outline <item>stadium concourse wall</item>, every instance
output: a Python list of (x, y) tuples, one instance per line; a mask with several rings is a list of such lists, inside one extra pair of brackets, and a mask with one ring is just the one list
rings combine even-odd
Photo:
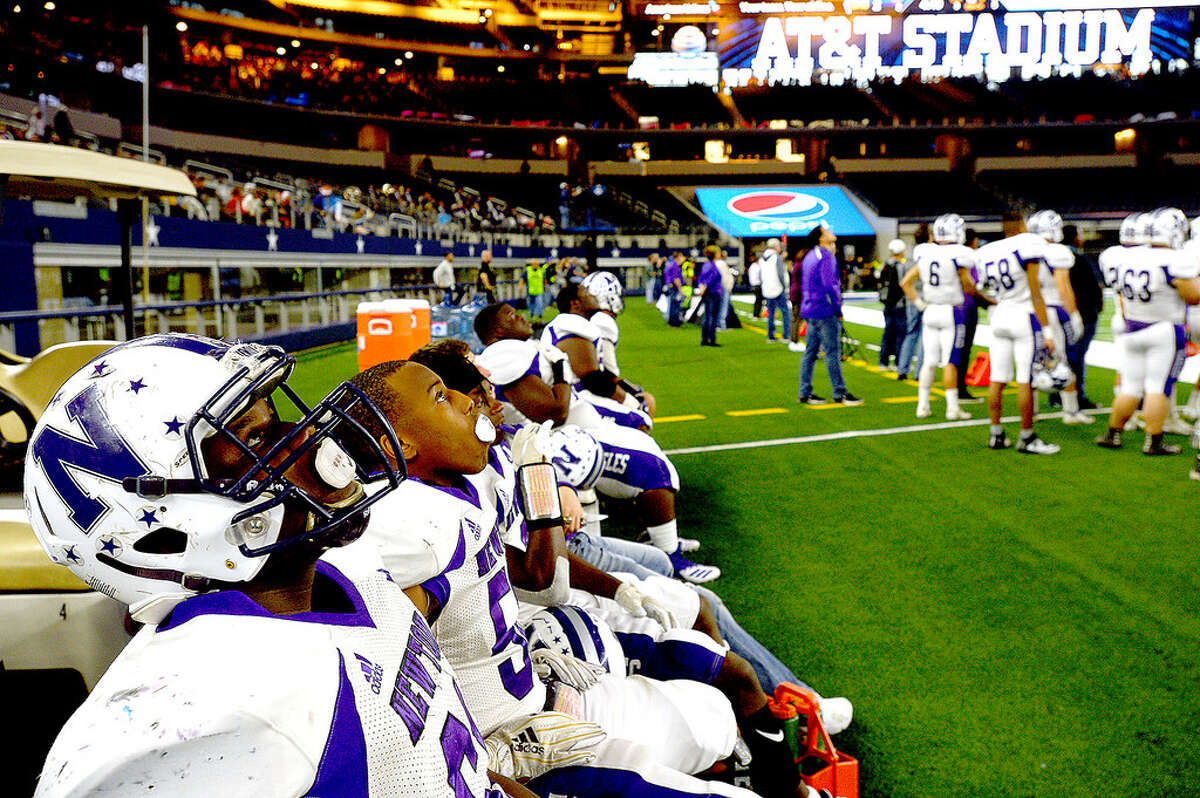
[[(424, 288), (421, 270), (433, 268), (447, 251), (455, 254), (456, 277), (460, 283), (472, 283), (485, 243), (340, 233), (324, 228), (309, 231), (205, 221), (153, 215), (145, 233), (149, 246), (143, 246), (143, 231), (139, 225), (133, 231), (133, 262), (135, 271), (146, 269), (181, 274), (184, 301), (176, 304), (179, 309), (222, 300), (222, 276), (232, 270), (303, 269), (305, 291), (320, 293), (325, 287), (322, 275), (327, 270), (338, 270), (342, 288), (387, 292), (395, 285)], [(80, 316), (108, 311), (92, 299), (64, 295), (64, 269), (114, 269), (120, 262), (118, 214), (106, 208), (23, 200), (4, 201), (0, 218), (0, 252), (5, 268), (5, 290), (0, 291), (0, 315), (77, 309)], [(529, 260), (589, 256), (585, 246), (524, 246), (500, 244), (492, 246), (493, 266), (501, 275), (521, 269)], [(622, 273), (628, 289), (639, 289), (650, 248), (611, 246), (597, 252), (597, 267)], [(289, 330), (288, 339), (278, 341), (296, 349), (353, 338), (352, 325), (322, 330), (315, 325), (305, 330)], [(18, 354), (33, 355), (54, 341), (43, 341), (38, 318), (13, 322), (13, 346)]]

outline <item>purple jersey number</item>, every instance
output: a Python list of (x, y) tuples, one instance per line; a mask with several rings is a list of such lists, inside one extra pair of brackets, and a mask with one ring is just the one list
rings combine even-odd
[(528, 643), (523, 631), (516, 622), (508, 623), (505, 618), (501, 600), (512, 592), (506, 569), (501, 569), (488, 581), (489, 601), (489, 611), (498, 640), (492, 649), (493, 655), (498, 654), (510, 646), (517, 645), (521, 650), (523, 664), (520, 670), (516, 669), (511, 658), (501, 663), (498, 669), (504, 689), (515, 698), (520, 699), (526, 696), (533, 687), (533, 668), (528, 656)]

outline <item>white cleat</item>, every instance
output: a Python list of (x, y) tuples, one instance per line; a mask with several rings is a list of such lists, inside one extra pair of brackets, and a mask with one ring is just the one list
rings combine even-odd
[(918, 407), (915, 414), (916, 418), (921, 419), (929, 418), (931, 415), (931, 408), (924, 408)]
[(700, 540), (681, 537), (679, 537), (679, 550), (684, 553), (688, 553), (696, 551), (701, 548)]
[(1074, 413), (1064, 413), (1062, 420), (1065, 425), (1091, 425), (1095, 420), (1090, 416), (1081, 412)]
[(960, 409), (956, 411), (947, 411), (946, 415), (946, 419), (950, 421), (955, 421), (968, 420), (972, 418), (971, 414), (963, 410)]
[(1163, 428), (1163, 432), (1172, 434), (1185, 435), (1191, 435), (1193, 431), (1193, 424), (1189, 423), (1178, 417), (1169, 417), (1164, 421)]
[(1035, 435), (1029, 439), (1019, 440), (1017, 446), (1017, 451), (1021, 453), (1043, 455), (1052, 455), (1058, 453), (1061, 449), (1058, 445), (1045, 442)]
[(788, 346), (789, 351), (793, 352), (800, 353), (805, 351), (805, 346), (798, 342), (790, 342)]

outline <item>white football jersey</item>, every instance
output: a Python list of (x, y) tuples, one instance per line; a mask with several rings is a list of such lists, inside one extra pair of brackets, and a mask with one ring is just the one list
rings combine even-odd
[[(373, 512), (364, 538), (377, 544), (386, 564), (394, 564), (404, 577), (401, 587), (421, 584), (441, 605), (432, 628), (444, 655), (452, 663), (464, 698), (485, 736), (510, 719), (539, 712), (545, 704), (545, 686), (534, 674), (524, 631), (519, 622), (517, 601), (509, 580), (505, 546), (525, 547), (524, 519), (515, 502), (515, 469), (506, 446), (493, 446), (489, 453), (489, 465), (480, 474), (465, 476), (457, 487), (432, 486), (410, 477), (409, 503), (403, 512), (387, 514)], [(413, 542), (431, 536), (455, 541), (455, 550), (444, 572), (417, 573), (403, 562), (404, 553), (414, 548)]]
[(975, 251), (965, 245), (951, 244), (921, 243), (913, 249), (913, 256), (921, 284), (921, 294), (924, 301), (929, 304), (960, 305), (964, 303), (964, 295), (958, 269), (969, 269), (975, 264)]
[(617, 360), (616, 348), (619, 341), (619, 329), (615, 318), (603, 311), (597, 311), (592, 317), (590, 321), (599, 331), (601, 335), (598, 347), (598, 354), (601, 367), (613, 374), (619, 376), (620, 372)]
[[(476, 358), (476, 363), (490, 371), (490, 380), (496, 388), (497, 399), (501, 402), (504, 422), (509, 425), (520, 426), (530, 421), (504, 394), (504, 388), (527, 376), (536, 376), (550, 386), (553, 378), (550, 363), (541, 352), (537, 343), (531, 340), (506, 339), (495, 342), (487, 347)], [(577, 425), (585, 429), (593, 429), (604, 422), (593, 406), (579, 398), (576, 387), (572, 387), (572, 395), (566, 423)], [(570, 372), (568, 364), (564, 372)]]
[(1049, 306), (1062, 306), (1062, 301), (1053, 273), (1058, 270), (1070, 270), (1074, 264), (1075, 258), (1073, 252), (1066, 246), (1060, 243), (1052, 242), (1046, 242), (1046, 258), (1039, 267), (1039, 283), (1045, 304)]
[(1187, 306), (1172, 284), (1173, 279), (1197, 278), (1200, 265), (1195, 257), (1188, 251), (1146, 246), (1129, 248), (1121, 259), (1116, 261), (1116, 272), (1114, 289), (1123, 297), (1126, 321), (1148, 324), (1162, 321), (1178, 324), (1185, 324)]
[(1000, 304), (1010, 303), (1014, 304), (1031, 303), (1031, 295), (1025, 266), (1031, 261), (1042, 262), (1046, 260), (1046, 241), (1039, 236), (1028, 233), (1021, 233), (1004, 239), (984, 245), (975, 251), (977, 270), (984, 291), (992, 296)]
[(137, 634), (65, 726), (51, 750), (38, 786), (37, 796), (157, 794), (183, 796), (407, 796), (502, 795), (490, 786), (483, 740), (456, 687), (453, 672), (421, 614), (391, 578), (373, 547), (356, 544), (329, 552), (317, 568), (320, 592), (338, 596), (344, 606), (288, 616), (275, 616), (237, 590), (208, 593), (182, 602), (158, 627), (145, 627)]
[[(599, 328), (589, 320), (576, 314), (561, 313), (545, 325), (540, 339), (543, 345), (556, 346), (565, 339), (575, 337), (580, 338), (591, 343), (596, 350), (599, 359), (600, 343), (603, 336)], [(573, 385), (578, 384), (578, 378), (573, 372), (568, 361), (565, 370), (566, 380)]]
[(1144, 245), (1131, 246), (1115, 245), (1107, 248), (1101, 252), (1098, 258), (1098, 263), (1104, 282), (1105, 287), (1111, 288), (1115, 286), (1119, 265), (1131, 251), (1149, 248)]

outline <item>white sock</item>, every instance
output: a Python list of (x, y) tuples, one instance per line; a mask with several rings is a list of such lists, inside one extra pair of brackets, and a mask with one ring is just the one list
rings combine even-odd
[(990, 424), (990, 431), (992, 435), (999, 435), (1004, 433), (1004, 427), (999, 424)]
[(647, 526), (646, 530), (652, 545), (669, 554), (675, 552), (679, 545), (676, 520), (673, 519), (662, 524), (653, 526)]
[(1194, 387), (1189, 396), (1187, 407), (1191, 410), (1193, 415), (1200, 413), (1200, 388)]
[(959, 403), (958, 388), (951, 388), (946, 390), (947, 412), (952, 415), (957, 415), (960, 409)]
[(1078, 390), (1063, 390), (1061, 394), (1063, 409), (1068, 414), (1077, 414), (1079, 410)]
[(922, 368), (919, 373), (918, 408), (924, 410), (929, 408), (930, 404), (931, 391), (932, 385), (936, 371), (936, 367), (931, 365), (926, 364)]

